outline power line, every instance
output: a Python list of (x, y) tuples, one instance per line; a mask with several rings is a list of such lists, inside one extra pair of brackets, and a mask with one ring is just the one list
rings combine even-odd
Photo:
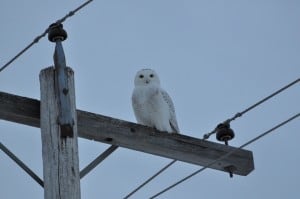
[(140, 189), (143, 187), (156, 177), (161, 173), (168, 168), (178, 160), (173, 160), (165, 166), (149, 178), (143, 183), (131, 192), (126, 196), (122, 199), (127, 199), (135, 193)]
[[(11, 59), (5, 64), (0, 68), (0, 72), (1, 72), (17, 59), (19, 57), (29, 49), (35, 44), (38, 43), (41, 38), (45, 37), (48, 32), (49, 32), (50, 28), (48, 27), (43, 33), (39, 35), (29, 44), (22, 50)], [(75, 9), (71, 11), (63, 17), (55, 22), (56, 24), (60, 24), (62, 23), (68, 18), (72, 16), (81, 9), (93, 1), (94, 0), (88, 0)]]
[[(234, 120), (243, 115), (249, 111), (253, 109), (261, 104), (266, 101), (270, 99), (276, 95), (287, 89), (300, 81), (300, 78), (288, 84), (276, 91), (270, 95), (257, 102), (244, 110), (235, 114), (232, 118), (226, 120), (224, 123), (229, 123)], [(122, 199), (127, 199), (143, 187), (147, 184), (164, 171), (177, 161), (175, 160), (172, 161), (164, 167), (149, 178), (139, 186), (131, 192), (126, 196)], [(211, 132), (209, 133), (204, 135), (203, 138), (205, 140), (209, 138), (212, 134), (216, 133), (216, 129), (218, 128), (216, 128)]]
[(238, 150), (243, 148), (249, 145), (265, 136), (278, 128), (285, 125), (295, 119), (300, 116), (300, 113), (297, 114), (282, 122), (270, 129), (261, 134), (254, 138), (237, 148), (229, 152), (217, 159), (211, 162), (205, 166), (189, 175), (173, 184), (156, 194), (149, 198), (152, 199), (153, 199), (164, 193), (169, 190), (182, 183), (190, 178), (203, 171), (209, 167), (213, 165), (219, 161), (224, 159), (228, 157), (234, 153)]
[[(229, 123), (234, 120), (240, 117), (241, 117), (247, 112), (251, 110), (265, 102), (277, 95), (283, 91), (287, 89), (297, 83), (300, 82), (300, 78), (297, 79), (281, 88), (270, 95), (266, 97), (252, 105), (241, 112), (236, 113), (232, 118), (228, 119), (224, 122), (222, 123)], [(203, 137), (204, 140), (208, 139), (212, 134), (216, 133), (216, 129), (215, 129), (209, 133), (205, 134)]]

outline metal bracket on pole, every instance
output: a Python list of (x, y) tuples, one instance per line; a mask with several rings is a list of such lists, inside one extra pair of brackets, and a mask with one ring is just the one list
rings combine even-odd
[(40, 185), (43, 187), (44, 187), (44, 183), (42, 179), (38, 178), (40, 177), (38, 176), (26, 165), (7, 148), (0, 142), (0, 149), (7, 155), (18, 165), (29, 175)]
[(54, 24), (50, 25), (48, 37), (49, 41), (56, 43), (55, 50), (53, 58), (54, 59), (56, 90), (56, 95), (58, 98), (59, 114), (58, 119), (58, 123), (60, 127), (61, 137), (73, 137), (73, 130), (74, 120), (71, 115), (70, 107), (69, 92), (67, 76), (67, 70), (65, 57), (63, 48), (62, 43), (67, 37), (67, 32), (63, 29), (63, 25), (54, 23)]
[(80, 172), (80, 178), (82, 178), (87, 174), (99, 164), (112, 153), (119, 147), (115, 145), (111, 145), (110, 147), (101, 154), (94, 160), (81, 171)]

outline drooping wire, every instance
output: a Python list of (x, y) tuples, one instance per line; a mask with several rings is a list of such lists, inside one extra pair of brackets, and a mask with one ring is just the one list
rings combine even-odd
[[(224, 123), (229, 123), (234, 120), (240, 117), (249, 111), (253, 109), (261, 104), (266, 101), (270, 99), (276, 95), (287, 89), (297, 83), (300, 82), (300, 78), (299, 78), (294, 81), (281, 88), (270, 95), (257, 102), (251, 106), (240, 112), (236, 113), (233, 117), (226, 120), (225, 121)], [(122, 199), (127, 199), (143, 187), (147, 184), (164, 171), (177, 161), (175, 159), (168, 164), (149, 178), (143, 183), (131, 192), (126, 196)], [(216, 129), (214, 129), (214, 130), (207, 134), (206, 134), (203, 136), (203, 140), (205, 140), (209, 138), (212, 134), (216, 133)]]
[[(222, 123), (229, 123), (234, 120), (240, 117), (241, 117), (247, 112), (253, 109), (263, 103), (267, 101), (273, 97), (297, 83), (300, 82), (300, 78), (299, 78), (294, 81), (281, 88), (270, 95), (264, 98), (251, 106), (247, 108), (241, 112), (236, 113), (233, 117), (226, 120)], [(216, 129), (215, 129), (209, 133), (205, 134), (203, 137), (204, 140), (208, 139), (212, 134), (216, 133)]]
[(156, 177), (161, 173), (164, 171), (177, 161), (178, 160), (173, 160), (157, 172), (152, 176), (149, 178), (143, 183), (131, 192), (126, 196), (122, 199), (127, 199), (143, 187)]
[(278, 124), (270, 129), (266, 131), (254, 138), (237, 148), (229, 152), (217, 159), (216, 159), (203, 167), (182, 179), (173, 184), (154, 195), (149, 198), (152, 199), (153, 199), (166, 192), (171, 189), (187, 180), (196, 175), (220, 161), (228, 157), (234, 153), (238, 150), (243, 148), (249, 145), (258, 140), (282, 126), (283, 126), (300, 116), (300, 113), (297, 114), (282, 122)]
[[(39, 42), (40, 39), (46, 36), (49, 31), (49, 26), (44, 32), (39, 35), (29, 44), (22, 50), (12, 58), (5, 64), (0, 68), (0, 72), (1, 72), (17, 59), (19, 57), (29, 49), (35, 44)], [(72, 16), (81, 9), (93, 1), (94, 0), (88, 0), (75, 9), (71, 11), (63, 17), (55, 22), (57, 23), (55, 24), (60, 24), (62, 23), (68, 18)]]

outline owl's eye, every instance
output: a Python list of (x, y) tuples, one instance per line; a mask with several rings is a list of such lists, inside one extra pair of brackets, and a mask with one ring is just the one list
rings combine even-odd
[(152, 74), (150, 74), (150, 77), (153, 78), (155, 76)]
[(142, 78), (140, 79), (144, 78), (144, 75), (139, 75), (139, 78)]

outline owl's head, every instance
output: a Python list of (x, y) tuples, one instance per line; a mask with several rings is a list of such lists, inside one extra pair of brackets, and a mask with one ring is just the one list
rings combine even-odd
[(143, 69), (139, 71), (138, 71), (135, 77), (135, 78), (134, 82), (135, 86), (150, 85), (160, 85), (160, 81), (158, 76), (156, 72), (154, 70), (150, 69)]

